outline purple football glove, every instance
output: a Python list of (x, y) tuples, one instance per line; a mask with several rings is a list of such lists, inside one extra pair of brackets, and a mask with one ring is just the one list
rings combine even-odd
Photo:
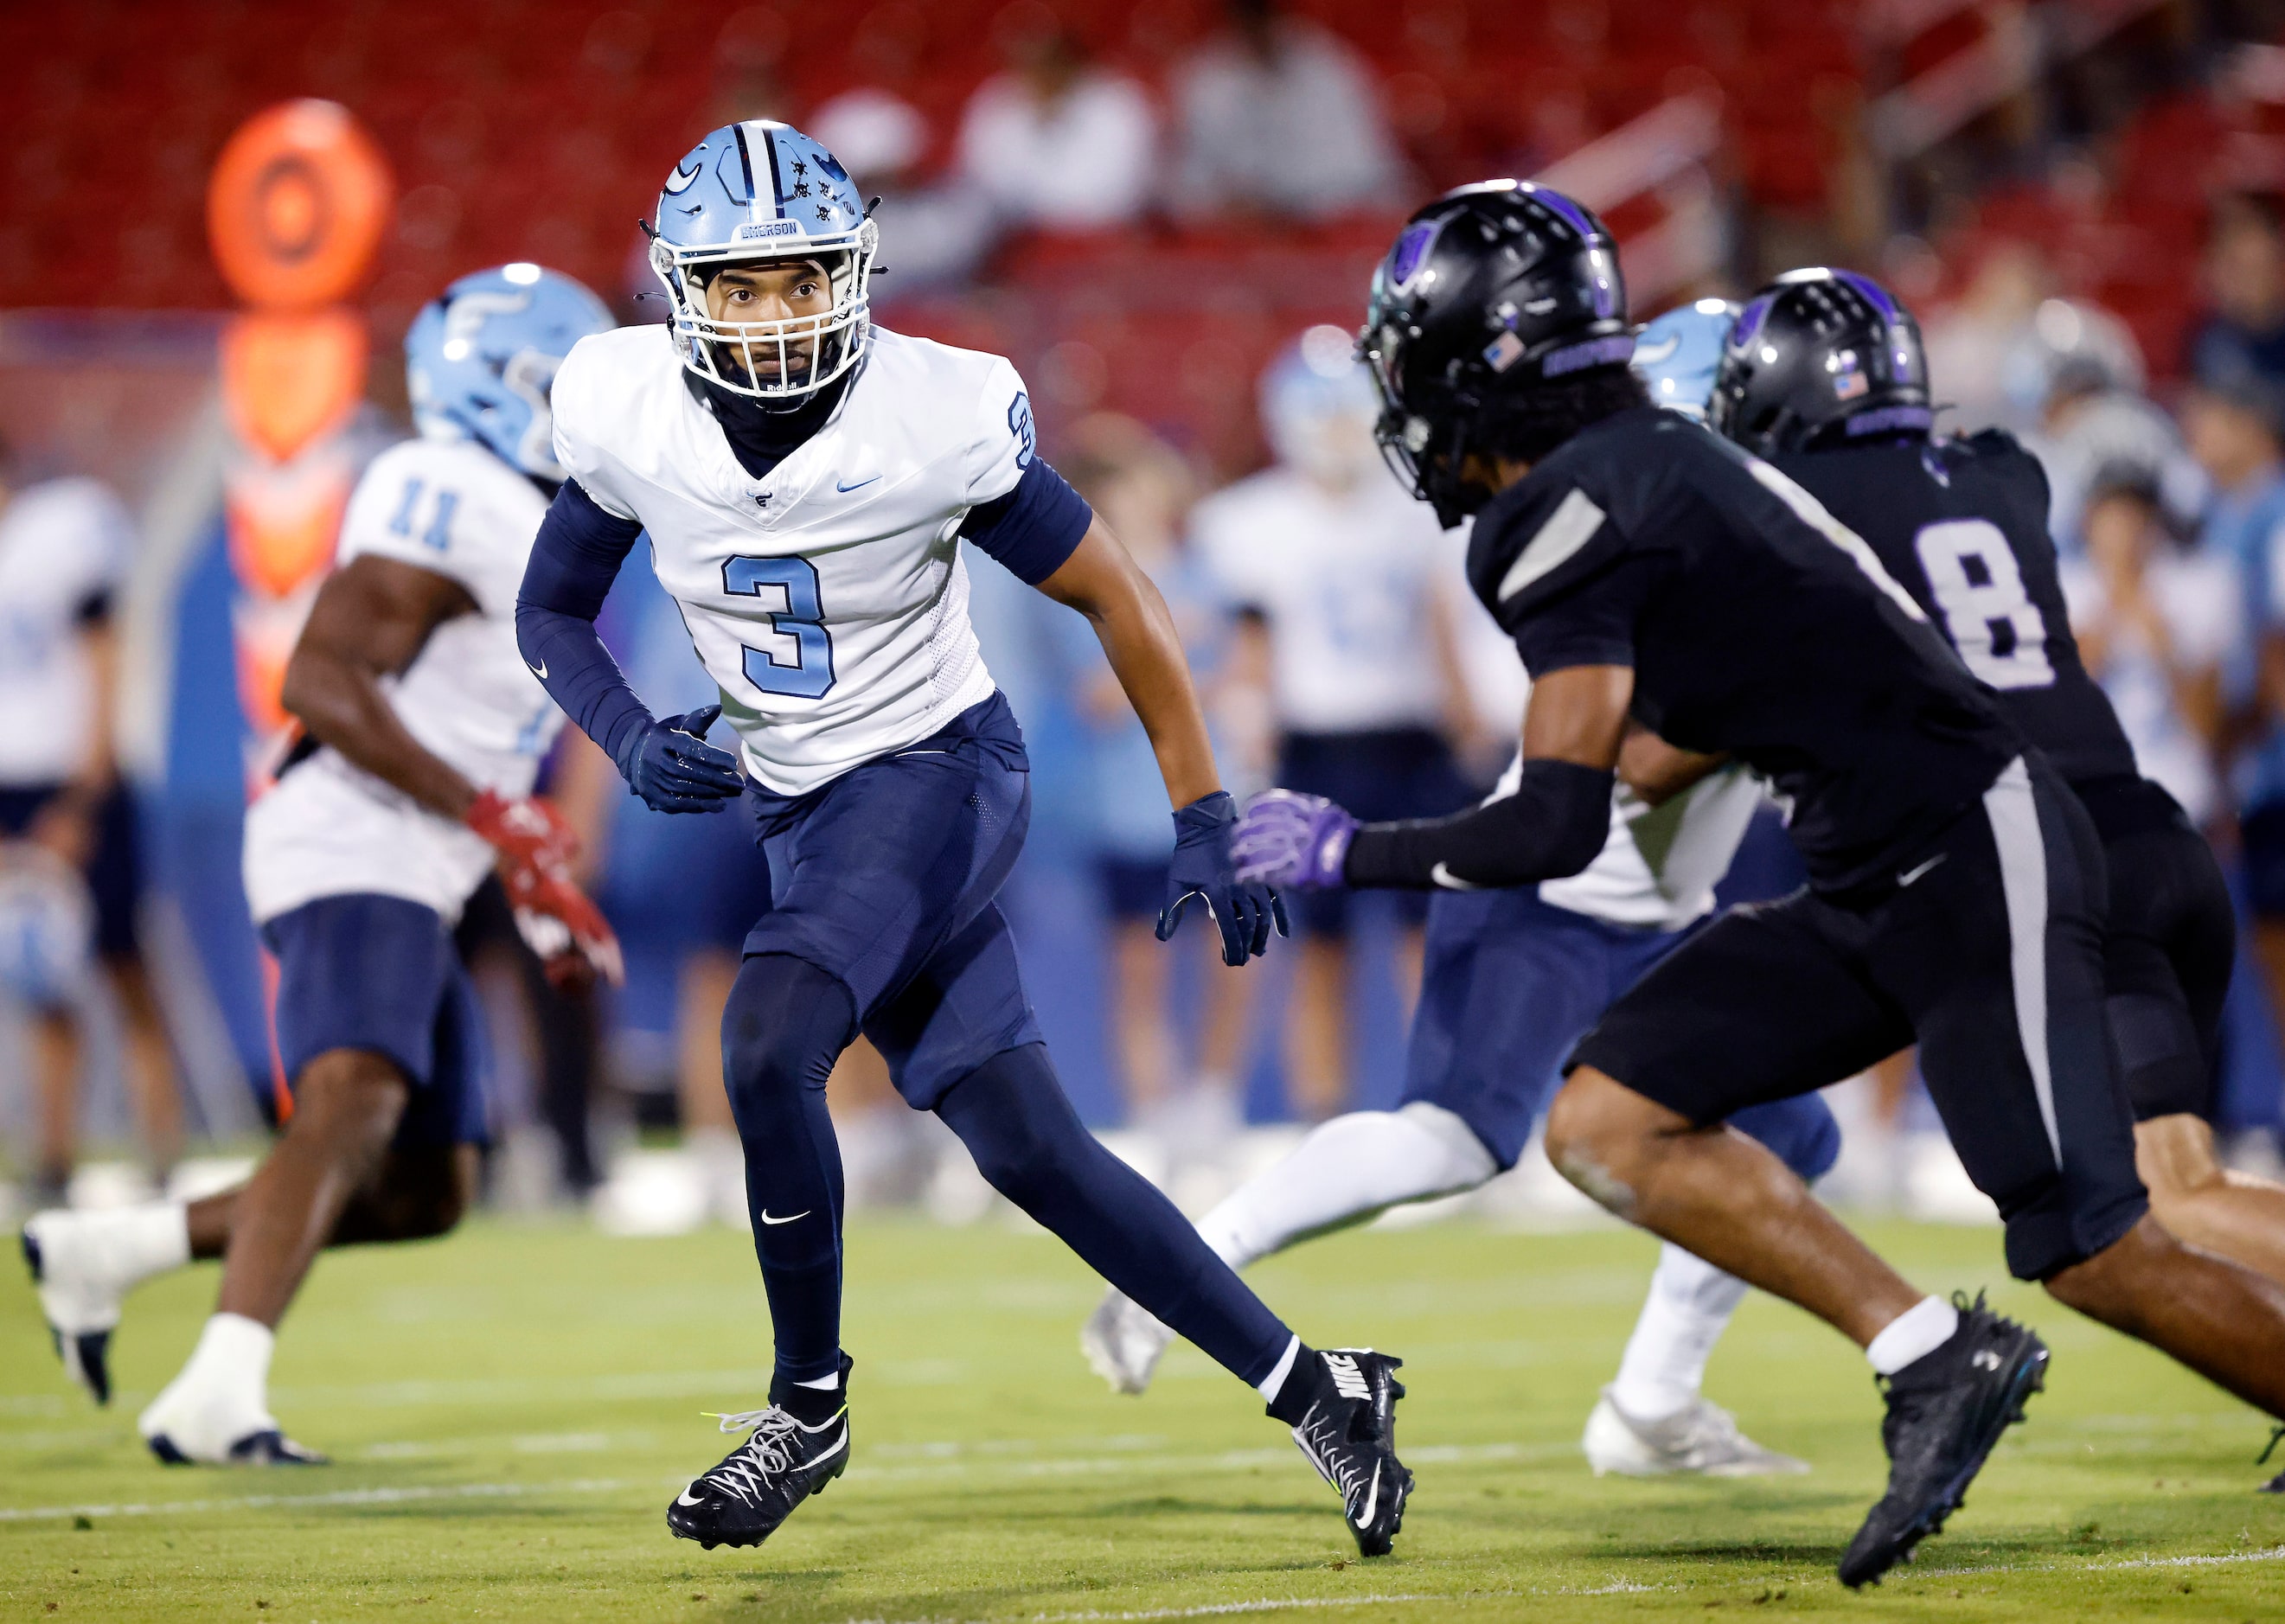
[(1231, 843), (1239, 881), (1302, 889), (1326, 889), (1344, 887), (1343, 867), (1351, 839), (1359, 826), (1356, 819), (1326, 797), (1273, 788), (1251, 798), (1240, 816)]

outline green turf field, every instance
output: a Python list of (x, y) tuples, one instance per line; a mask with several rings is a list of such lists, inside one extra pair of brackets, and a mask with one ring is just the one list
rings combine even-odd
[[(96, 1413), (60, 1377), (20, 1270), (0, 1283), (0, 1618), (432, 1619), (1103, 1620), (1304, 1614), (1343, 1620), (1706, 1617), (1709, 1609), (1983, 1620), (2073, 1616), (2235, 1620), (2285, 1618), (2285, 1500), (2253, 1495), (2261, 1419), (2160, 1360), (2011, 1285), (1995, 1295), (2036, 1320), (2055, 1349), (2051, 1388), (2003, 1446), (1950, 1533), (1868, 1597), (1840, 1590), (1831, 1565), (1881, 1481), (1875, 1393), (1858, 1355), (1793, 1309), (1754, 1299), (1716, 1358), (1708, 1385), (1760, 1439), (1815, 1462), (1813, 1477), (1769, 1484), (1597, 1482), (1574, 1452), (1576, 1432), (1630, 1322), (1653, 1249), (1633, 1234), (1519, 1235), (1459, 1225), (1339, 1236), (1261, 1267), (1260, 1283), (1306, 1337), (1391, 1347), (1409, 1359), (1399, 1440), (1419, 1482), (1394, 1557), (1358, 1562), (1331, 1498), (1252, 1395), (1182, 1346), (1144, 1400), (1109, 1396), (1076, 1353), (1075, 1329), (1096, 1291), (1087, 1271), (1041, 1234), (869, 1220), (852, 1234), (850, 1269), (857, 1455), (850, 1472), (760, 1551), (703, 1553), (666, 1535), (664, 1502), (728, 1445), (698, 1413), (761, 1403), (768, 1359), (767, 1319), (744, 1239), (606, 1240), (579, 1228), (479, 1224), (439, 1244), (329, 1257), (289, 1322), (274, 1374), (274, 1405), (293, 1434), (336, 1455), (331, 1469), (259, 1473), (160, 1469), (134, 1439), (133, 1416), (186, 1353), (214, 1291), (210, 1267), (144, 1289), (116, 1342), (120, 1398)], [(1877, 1240), (1930, 1287), (1972, 1287), (1999, 1276), (1997, 1233), (1891, 1228)]]

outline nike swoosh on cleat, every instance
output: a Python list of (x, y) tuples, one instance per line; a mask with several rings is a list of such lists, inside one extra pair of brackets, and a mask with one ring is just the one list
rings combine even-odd
[(544, 681), (548, 676), (547, 663), (544, 661), (536, 666), (527, 666), (536, 677)]
[(761, 1214), (761, 1221), (766, 1225), (775, 1226), (791, 1222), (808, 1215), (812, 1210), (804, 1210), (804, 1212), (784, 1217), (773, 1217), (766, 1211)]
[(1378, 1485), (1381, 1471), (1380, 1463), (1376, 1463), (1366, 1503), (1358, 1519), (1359, 1526), (1370, 1527), (1377, 1506)]
[(876, 475), (866, 480), (852, 484), (840, 483), (836, 479), (836, 491), (845, 493), (860, 489), (881, 479), (882, 475)]
[(684, 1491), (679, 1495), (676, 1504), (684, 1507), (698, 1507), (703, 1505), (704, 1502), (691, 1497), (687, 1487)]

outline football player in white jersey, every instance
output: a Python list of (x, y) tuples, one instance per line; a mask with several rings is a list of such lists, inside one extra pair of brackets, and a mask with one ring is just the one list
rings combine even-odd
[[(1516, 890), (1437, 891), (1429, 905), (1426, 971), (1411, 1035), (1404, 1098), (1394, 1111), (1358, 1111), (1331, 1120), (1209, 1212), (1198, 1227), (1217, 1254), (1238, 1268), (1306, 1239), (1367, 1220), (1390, 1206), (1470, 1191), (1517, 1162), (1557, 1085), (1565, 1055), (1609, 1002), (1681, 944), (1705, 918), (1762, 795), (1755, 780), (1731, 767), (1653, 808), (1621, 784), (1613, 797), (1608, 839), (1596, 861), (1576, 876)], [(1592, 1410), (1582, 1444), (1596, 1473), (1740, 1475), (1807, 1471), (1803, 1463), (1758, 1446), (1699, 1390), (1708, 1355), (1747, 1290), (1743, 1283), (1667, 1243), (1619, 1372)], [(1659, 403), (1700, 416), (1734, 310), (1709, 300), (1653, 321), (1638, 338), (1637, 365)], [(1118, 1392), (1142, 1393), (1171, 1336), (1163, 1324), (1113, 1288), (1082, 1330), (1082, 1351)], [(1740, 1113), (1732, 1122), (1768, 1145), (1806, 1181), (1821, 1176), (1838, 1154), (1838, 1133), (1822, 1100), (1813, 1095)], [(1493, 797), (1516, 794), (1522, 773), (1519, 755)]]
[[(1170, 1203), (1085, 1133), (1053, 1075), (995, 898), (1029, 822), (1023, 736), (981, 659), (969, 621), (962, 538), (1089, 620), (1150, 735), (1175, 814), (1163, 937), (1194, 898), (1205, 901), (1232, 967), (1265, 947), (1277, 906), (1268, 890), (1236, 882), (1229, 843), (1236, 809), (1221, 786), (1175, 629), (1156, 589), (1036, 449), (1029, 398), (1007, 361), (873, 328), (867, 297), (877, 231), (839, 162), (811, 138), (761, 120), (716, 129), (677, 165), (659, 197), (651, 260), (672, 302), (670, 326), (608, 333), (579, 343), (561, 371), (554, 396), (558, 451), (569, 476), (539, 532), (517, 616), (526, 661), (649, 804), (665, 812), (712, 812), (740, 797), (770, 860), (774, 906), (754, 926), (723, 1019), (724, 1072), (746, 1159), (749, 1200), (776, 1347), (768, 1405), (722, 1418), (746, 1440), (675, 1498), (669, 1528), (705, 1546), (757, 1544), (847, 1464), (849, 1359), (840, 1342), (842, 1170), (823, 1089), (834, 1059), (862, 1030), (909, 1104), (935, 1111), (967, 1145), (986, 1179), (1122, 1289), (1261, 1393), (1340, 1497), (1364, 1553), (1387, 1551), (1410, 1483), (1393, 1450), (1395, 1360), (1367, 1350), (1310, 1351), (1213, 1256)], [(687, 716), (655, 719), (629, 690), (592, 624), (620, 562), (642, 532), (721, 700)], [(735, 754), (703, 741), (726, 715)]]
[(98, 481), (82, 476), (23, 482), (7, 444), (0, 442), (0, 875), (32, 919), (51, 919), (51, 930), (22, 927), (13, 909), (0, 928), (16, 940), (50, 939), (57, 951), (37, 968), (27, 961), (12, 977), (13, 992), (31, 1008), (32, 1069), (39, 1116), (32, 1205), (61, 1203), (76, 1155), (89, 945), (125, 1016), (126, 1073), (152, 1180), (161, 1185), (181, 1149), (180, 1104), (171, 1046), (138, 943), (137, 914), (143, 890), (136, 797), (119, 773), (114, 726), (120, 655), (114, 608), (135, 552), (134, 523), (119, 498)]
[(138, 1420), (152, 1451), (168, 1463), (303, 1463), (321, 1459), (287, 1439), (268, 1408), (266, 1382), (277, 1324), (322, 1246), (429, 1237), (452, 1228), (467, 1204), (487, 1130), (478, 1014), (451, 933), (468, 897), (497, 870), (527, 937), (557, 975), (616, 974), (616, 945), (608, 925), (570, 880), (571, 832), (532, 785), (562, 718), (518, 655), (512, 616), (527, 557), (556, 482), (548, 410), (550, 379), (574, 341), (611, 325), (595, 295), (570, 279), (522, 263), (459, 279), (419, 315), (404, 343), (420, 437), (378, 457), (347, 506), (335, 572), (323, 584), (286, 674), (283, 696), (303, 736), (247, 817), (243, 872), (252, 914), (279, 965), (275, 1030), (286, 1088), (266, 1104), (284, 1133), (244, 1186), (197, 1202), (35, 1216), (23, 1243), (65, 1364), (100, 1402), (108, 1400), (107, 1344), (124, 1292), (140, 1279), (200, 1257), (224, 1259), (219, 1300), (188, 1363)]

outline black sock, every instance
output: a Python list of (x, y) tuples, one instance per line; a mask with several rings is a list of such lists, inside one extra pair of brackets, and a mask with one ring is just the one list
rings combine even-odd
[(853, 1360), (844, 1353), (840, 1355), (838, 1378), (834, 1388), (825, 1389), (805, 1386), (781, 1377), (773, 1378), (769, 1399), (772, 1404), (789, 1412), (805, 1426), (816, 1427), (828, 1421), (846, 1405), (850, 1373), (853, 1367)]
[(1303, 1342), (1297, 1349), (1294, 1360), (1277, 1392), (1267, 1403), (1267, 1415), (1290, 1426), (1299, 1425), (1327, 1380), (1323, 1361), (1309, 1345)]

